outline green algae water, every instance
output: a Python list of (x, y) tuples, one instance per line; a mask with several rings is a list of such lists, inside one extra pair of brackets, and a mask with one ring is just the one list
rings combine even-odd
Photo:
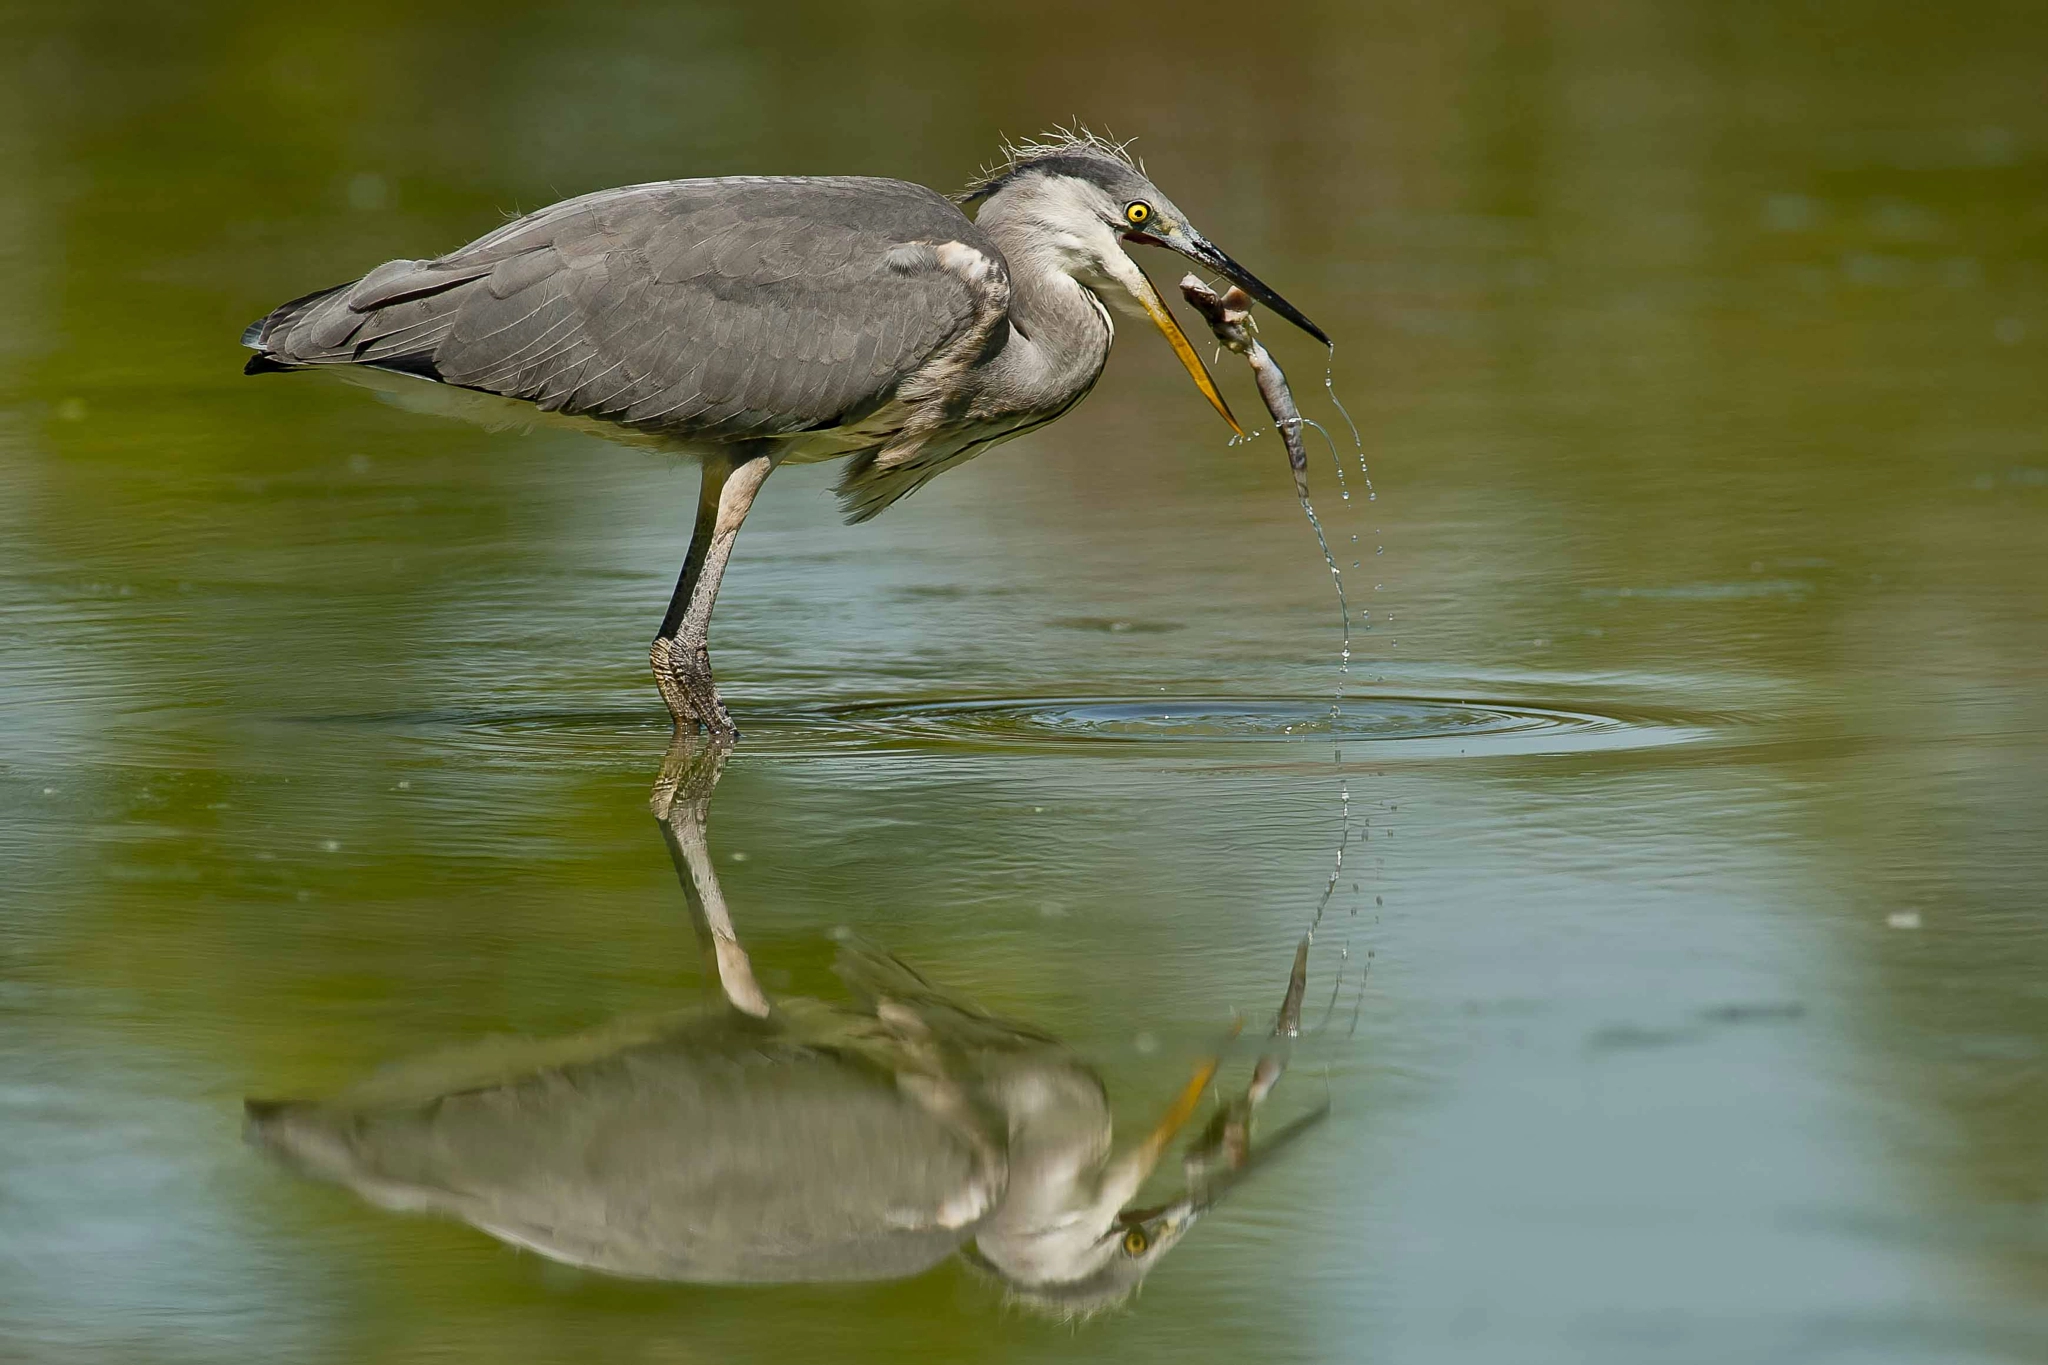
[[(2048, 1354), (2048, 854), (2048, 261), (2046, 29), (2021, 7), (1301, 6), (1244, 21), (1235, 9), (617, 6), (10, 6), (0, 58), (0, 1320), (0, 1358), (33, 1362), (1212, 1360), (1415, 1362), (2035, 1361)], [(1061, 1040), (1102, 1081), (1122, 1135), (1141, 1132), (1234, 1021), (1261, 1035), (1324, 895), (1303, 1038), (1272, 1103), (1331, 1114), (1212, 1213), (1121, 1308), (1072, 1325), (1029, 1309), (960, 1257), (880, 1284), (726, 1288), (604, 1276), (300, 1176), (243, 1141), (243, 1098), (324, 1096), (443, 1050), (571, 1036), (702, 1002), (712, 983), (648, 799), (669, 738), (644, 656), (687, 543), (690, 472), (575, 434), (490, 432), (411, 413), (319, 376), (241, 377), (240, 327), (279, 299), (468, 240), (508, 214), (602, 186), (694, 174), (862, 172), (957, 186), (997, 145), (1078, 113), (1124, 137), (1205, 231), (1326, 326), (1379, 493), (1317, 503), (1370, 619), (1332, 715), (1338, 641), (1327, 573), (1273, 440), (1232, 447), (1165, 347), (1126, 327), (1100, 388), (1067, 419), (957, 470), (869, 526), (837, 524), (826, 470), (783, 470), (742, 535), (713, 630), (721, 681), (747, 738), (709, 806), (708, 851), (764, 991), (833, 999), (836, 946), (853, 932), (984, 1008)], [(1321, 350), (1266, 332), (1346, 462), (1355, 457), (1314, 382)], [(1248, 377), (1225, 356), (1218, 382), (1256, 411)]]

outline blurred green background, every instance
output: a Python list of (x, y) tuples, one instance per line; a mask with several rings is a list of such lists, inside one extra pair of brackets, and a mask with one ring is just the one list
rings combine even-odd
[[(2048, 941), (2041, 907), (2048, 800), (2048, 26), (2024, 4), (546, 5), (88, 3), (0, 5), (0, 1354), (16, 1360), (690, 1360), (2027, 1361), (2048, 1353)], [(1327, 327), (1379, 496), (1312, 471), (1355, 608), (1372, 614), (1341, 680), (1331, 588), (1271, 437), (1233, 449), (1164, 346), (1128, 329), (1095, 396), (1060, 423), (952, 473), (869, 527), (838, 526), (823, 469), (778, 474), (743, 537), (714, 631), (725, 692), (751, 736), (717, 797), (711, 833), (741, 930), (770, 989), (829, 994), (830, 931), (850, 925), (983, 1002), (1060, 1034), (1099, 1062), (1121, 1114), (1144, 1114), (1232, 1009), (1266, 1010), (1343, 846), (1311, 992), (1376, 953), (1356, 1036), (1342, 1015), (1286, 1084), (1337, 1111), (1313, 1140), (1198, 1230), (1128, 1309), (1075, 1330), (1019, 1313), (957, 1266), (898, 1286), (729, 1290), (613, 1283), (294, 1180), (238, 1143), (241, 1096), (328, 1092), (391, 1059), (499, 1032), (561, 1033), (686, 997), (703, 978), (645, 796), (667, 734), (643, 661), (689, 528), (689, 473), (589, 438), (481, 431), (399, 411), (322, 377), (242, 378), (239, 328), (278, 300), (473, 238), (511, 213), (619, 182), (726, 173), (873, 173), (955, 188), (1012, 136), (1077, 117), (1124, 137), (1203, 230)], [(1342, 682), (1351, 739), (1252, 734), (1104, 741), (1056, 703), (1076, 696), (1238, 717), (1279, 700), (1312, 714)], [(1270, 332), (1314, 416), (1321, 357)], [(1019, 699), (1015, 724), (973, 720), (970, 698)]]

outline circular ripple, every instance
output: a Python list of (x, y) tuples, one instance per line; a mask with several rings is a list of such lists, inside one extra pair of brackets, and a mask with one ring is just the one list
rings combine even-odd
[(924, 742), (1042, 746), (1066, 744), (1126, 745), (1289, 746), (1371, 745), (1374, 754), (1501, 755), (1640, 748), (1694, 742), (1711, 737), (1715, 729), (1697, 718), (1556, 708), (1519, 702), (1403, 696), (1346, 699), (1334, 717), (1329, 702), (1310, 699), (1161, 698), (1026, 699), (868, 707), (842, 713), (839, 719), (871, 734)]

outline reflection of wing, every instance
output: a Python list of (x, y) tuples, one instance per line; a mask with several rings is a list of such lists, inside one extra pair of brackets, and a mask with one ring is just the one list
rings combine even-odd
[(591, 194), (538, 211), (440, 259), (390, 261), (358, 281), (284, 305), (248, 329), (243, 341), (260, 352), (250, 370), (340, 364), (367, 365), (531, 401), (545, 411), (602, 419), (669, 435), (727, 440), (839, 426), (886, 403), (898, 384), (964, 331), (1007, 281), (1000, 268), (976, 281), (942, 267), (937, 253), (909, 247), (959, 241), (1000, 264), (1001, 254), (950, 201), (923, 187), (891, 180), (751, 178), (665, 182)]
[(795, 1041), (772, 1027), (717, 1018), (697, 1021), (656, 1040), (481, 1087), (376, 1104), (251, 1105), (252, 1131), (311, 1173), (334, 1180), (387, 1207), (441, 1211), (552, 1258), (621, 1275), (706, 1282), (861, 1280), (916, 1274), (958, 1248), (998, 1192), (969, 1138), (897, 1085), (894, 1077), (840, 1051)]
[(933, 1039), (970, 1054), (986, 1050), (1055, 1050), (1064, 1055), (1064, 1046), (1048, 1035), (1017, 1022), (991, 1016), (969, 1002), (938, 989), (900, 958), (854, 939), (841, 945), (833, 968), (862, 1009), (873, 1011), (884, 1001), (903, 1007)]

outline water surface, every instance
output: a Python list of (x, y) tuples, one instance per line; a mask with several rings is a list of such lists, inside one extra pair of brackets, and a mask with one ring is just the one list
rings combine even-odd
[[(1410, 1361), (2024, 1361), (2048, 1355), (2048, 938), (2040, 919), (2048, 800), (2048, 329), (2040, 24), (2004, 6), (1307, 6), (1281, 14), (1042, 7), (1026, 19), (897, 4), (744, 11), (468, 4), (327, 11), (83, 4), (14, 12), (0, 73), (0, 878), (0, 1339), (22, 1360), (1211, 1359)], [(1378, 491), (1310, 469), (1361, 631), (1345, 676), (1328, 578), (1272, 437), (1232, 448), (1165, 348), (1127, 329), (1100, 390), (1068, 419), (943, 478), (871, 526), (838, 526), (823, 470), (778, 473), (742, 539), (713, 633), (725, 690), (750, 738), (719, 787), (709, 839), (737, 924), (770, 993), (829, 995), (836, 930), (855, 929), (971, 999), (1063, 1039), (1099, 1071), (1125, 1125), (1144, 1124), (1234, 1015), (1266, 1012), (1320, 901), (1311, 1016), (1344, 972), (1335, 1014), (1284, 1082), (1333, 1116), (1196, 1230), (1128, 1307), (1073, 1329), (1025, 1311), (960, 1262), (890, 1285), (727, 1289), (607, 1279), (297, 1178), (241, 1143), (242, 1097), (330, 1094), (392, 1061), (501, 1034), (543, 1039), (698, 1000), (709, 983), (648, 799), (668, 737), (643, 661), (688, 533), (689, 472), (585, 438), (449, 426), (312, 376), (243, 380), (235, 334), (268, 305), (582, 189), (689, 173), (856, 171), (959, 184), (996, 142), (1078, 111), (1141, 141), (1149, 168), (1209, 233), (1328, 328)], [(1320, 358), (1269, 332), (1314, 414)]]

